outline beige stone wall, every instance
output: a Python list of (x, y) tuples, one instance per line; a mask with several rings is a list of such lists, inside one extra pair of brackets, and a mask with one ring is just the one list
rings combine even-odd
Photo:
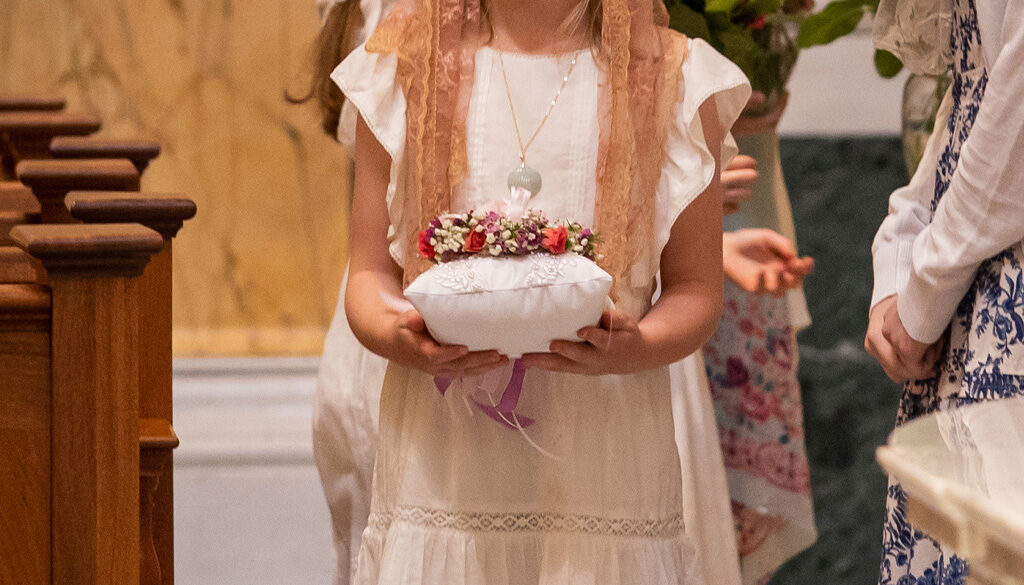
[(331, 316), (344, 265), (350, 165), (341, 147), (321, 134), (313, 106), (291, 106), (282, 99), (285, 89), (301, 90), (306, 57), (318, 22), (313, 0), (3, 0), (0, 4), (0, 93), (42, 92), (64, 95), (73, 109), (99, 114), (104, 120), (103, 135), (153, 137), (163, 145), (164, 151), (144, 176), (144, 190), (184, 192), (196, 200), (200, 213), (181, 232), (174, 247), (175, 351), (177, 355), (317, 354)]

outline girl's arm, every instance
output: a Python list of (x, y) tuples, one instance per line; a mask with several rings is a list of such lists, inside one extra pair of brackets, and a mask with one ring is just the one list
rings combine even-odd
[(440, 345), (427, 333), (423, 320), (404, 298), (402, 290), (402, 270), (389, 255), (387, 234), (390, 221), (386, 203), (391, 161), (387, 152), (360, 117), (356, 130), (354, 195), (350, 223), (350, 274), (345, 296), (345, 309), (350, 327), (361, 343), (371, 351), (392, 361), (436, 375), (452, 377), (483, 372), (504, 363), (507, 359), (494, 351), (468, 352), (465, 346)]
[[(606, 313), (598, 327), (583, 328), (579, 333), (584, 342), (553, 341), (550, 353), (525, 355), (527, 365), (545, 369), (590, 375), (630, 373), (676, 362), (699, 349), (716, 329), (722, 307), (723, 281), (722, 252), (722, 191), (719, 162), (710, 185), (680, 215), (674, 223), (669, 240), (662, 253), (660, 267), (662, 290), (659, 300), (639, 323), (620, 311)], [(713, 99), (701, 105), (700, 113), (706, 141), (715, 160), (720, 162), (723, 137), (720, 133), (717, 110)]]

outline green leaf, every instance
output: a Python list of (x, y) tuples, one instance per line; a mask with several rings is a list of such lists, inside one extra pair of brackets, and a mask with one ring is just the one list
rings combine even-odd
[(893, 54), (885, 50), (877, 49), (874, 54), (874, 62), (877, 72), (884, 78), (888, 79), (897, 75), (903, 68), (903, 63)]
[(763, 14), (772, 14), (781, 10), (785, 0), (752, 0), (748, 5), (753, 11), (760, 15)]
[(729, 13), (735, 8), (739, 1), (740, 0), (707, 0), (705, 8), (705, 12), (714, 12)]
[(670, 21), (669, 24), (670, 28), (679, 32), (690, 38), (700, 38), (710, 42), (712, 39), (712, 35), (709, 29), (707, 21), (703, 15), (682, 3), (679, 3), (672, 6), (669, 10)]
[(797, 39), (797, 43), (800, 48), (804, 48), (827, 44), (854, 31), (865, 13), (865, 0), (837, 0), (830, 3), (820, 12), (807, 17), (801, 25)]
[(752, 37), (749, 30), (734, 26), (719, 33), (718, 38), (722, 47), (721, 53), (742, 69), (748, 78), (752, 77), (758, 69), (759, 61), (764, 51)]

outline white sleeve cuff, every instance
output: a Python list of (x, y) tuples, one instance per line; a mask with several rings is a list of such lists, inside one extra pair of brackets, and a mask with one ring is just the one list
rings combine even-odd
[(909, 278), (912, 266), (911, 262), (913, 246), (913, 240), (904, 238), (896, 241), (894, 245), (876, 247), (873, 255), (874, 277), (874, 283), (869, 312), (880, 302), (904, 289)]
[(912, 271), (905, 287), (901, 291), (897, 299), (898, 312), (903, 325), (910, 337), (922, 343), (931, 343), (939, 339), (951, 321), (959, 304), (970, 285), (970, 280), (966, 286), (952, 289), (941, 289), (927, 282)]

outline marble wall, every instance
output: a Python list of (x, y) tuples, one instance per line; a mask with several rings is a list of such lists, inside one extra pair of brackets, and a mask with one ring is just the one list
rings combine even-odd
[(287, 105), (283, 92), (301, 93), (308, 50), (318, 23), (313, 0), (3, 0), (0, 4), (0, 93), (44, 92), (67, 96), (71, 109), (100, 115), (104, 122), (103, 135), (153, 137), (165, 147), (144, 178), (144, 190), (183, 192), (196, 200), (200, 214), (184, 228), (175, 243), (175, 350), (178, 355), (318, 354), (325, 329), (331, 317), (345, 259), (349, 164), (342, 148), (321, 134), (314, 107)]

